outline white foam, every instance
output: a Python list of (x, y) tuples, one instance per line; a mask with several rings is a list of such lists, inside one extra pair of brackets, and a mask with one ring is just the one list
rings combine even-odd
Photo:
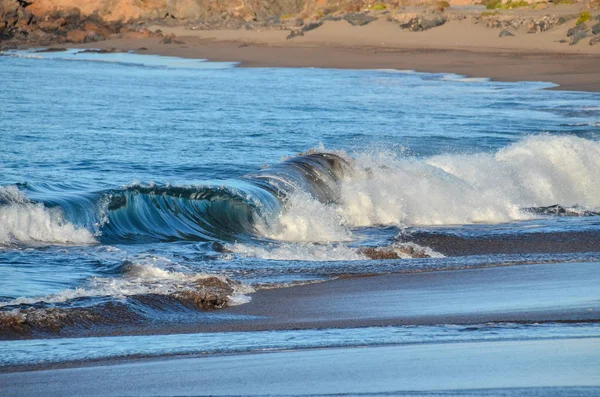
[(528, 138), (507, 147), (494, 154), (444, 155), (421, 159), (414, 159), (383, 152), (359, 155), (356, 159), (357, 172), (342, 182), (342, 203), (338, 209), (351, 226), (387, 225), (436, 225), (482, 223), (495, 223), (533, 218), (532, 214), (521, 211), (522, 208), (552, 205), (557, 203), (568, 206), (577, 204), (590, 209), (599, 209), (600, 202), (600, 143), (576, 137), (560, 137), (539, 136)]
[(304, 242), (317, 242), (348, 241), (352, 239), (350, 230), (346, 227), (347, 221), (342, 214), (340, 214), (334, 206), (326, 205), (313, 198), (305, 192), (296, 192), (290, 197), (286, 203), (285, 208), (278, 217), (276, 221), (268, 227), (264, 226), (259, 226), (259, 230), (267, 237), (277, 240), (283, 241)]
[(46, 208), (43, 204), (30, 202), (15, 186), (0, 187), (0, 199), (4, 204), (0, 206), (0, 245), (49, 243), (54, 244), (92, 244), (96, 242), (91, 233), (85, 228), (79, 228), (65, 220), (59, 210)]
[(356, 248), (351, 248), (344, 244), (328, 245), (324, 245), (308, 243), (298, 243), (274, 245), (270, 244), (259, 246), (255, 246), (238, 243), (227, 247), (235, 253), (247, 257), (253, 257), (270, 260), (291, 260), (314, 261), (346, 261), (367, 260), (365, 256), (357, 252)]
[[(128, 296), (149, 294), (166, 295), (188, 288), (194, 288), (194, 283), (210, 277), (217, 277), (226, 282), (225, 276), (202, 273), (187, 273), (163, 269), (151, 263), (131, 263), (126, 266), (123, 272), (123, 277), (92, 277), (84, 288), (67, 289), (54, 294), (41, 297), (22, 297), (5, 302), (0, 302), (0, 307), (27, 304), (34, 304), (42, 302), (49, 303), (63, 303), (73, 299), (109, 296), (116, 299), (122, 299)], [(234, 293), (231, 297), (231, 305), (248, 302), (251, 298), (244, 295), (255, 291), (250, 285), (239, 284), (234, 286)]]

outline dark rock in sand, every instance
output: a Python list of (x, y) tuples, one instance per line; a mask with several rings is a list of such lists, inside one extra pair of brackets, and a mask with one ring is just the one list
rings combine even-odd
[(502, 30), (499, 34), (499, 36), (500, 38), (505, 37), (514, 37), (514, 34), (507, 30)]
[(589, 45), (591, 45), (592, 46), (600, 43), (600, 35), (596, 35), (589, 41)]
[(585, 23), (582, 23), (578, 24), (574, 27), (568, 30), (567, 35), (569, 37), (571, 37), (581, 32), (585, 32), (584, 33), (588, 31), (588, 28), (586, 24)]
[(136, 50), (138, 51), (145, 51), (149, 50), (145, 47), (141, 47)]
[(62, 52), (67, 51), (67, 48), (61, 47), (51, 47), (49, 48), (41, 49), (34, 52), (39, 53), (45, 53)]
[(162, 44), (185, 44), (185, 42), (177, 39), (176, 38), (175, 34), (168, 34), (159, 42)]
[(88, 53), (94, 53), (101, 54), (112, 53), (123, 52), (122, 50), (115, 48), (106, 48), (104, 49), (87, 49), (77, 52), (77, 54)]
[(595, 36), (596, 35), (600, 34), (600, 23), (597, 24), (592, 27), (592, 32)]
[(424, 16), (418, 16), (412, 19), (407, 23), (400, 25), (403, 29), (411, 31), (422, 31), (426, 30), (443, 25), (446, 21), (446, 16), (439, 14), (438, 15)]
[(301, 30), (292, 30), (294, 31), (290, 31), (290, 34), (285, 38), (288, 39), (288, 40), (298, 36), (304, 36), (304, 32)]
[(343, 19), (347, 21), (349, 23), (354, 26), (362, 26), (367, 24), (376, 20), (377, 18), (371, 15), (369, 15), (365, 13), (350, 13), (345, 15), (344, 15)]
[(571, 37), (571, 42), (568, 44), (573, 45), (574, 45), (578, 43), (581, 39), (583, 39), (587, 37), (587, 32), (583, 31), (576, 31)]
[(323, 23), (322, 21), (317, 21), (319, 22), (313, 22), (306, 25), (302, 28), (302, 31), (305, 32), (316, 29), (316, 28), (320, 27)]

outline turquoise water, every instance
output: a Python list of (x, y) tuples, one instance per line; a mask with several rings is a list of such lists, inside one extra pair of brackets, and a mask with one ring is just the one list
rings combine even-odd
[[(600, 94), (544, 90), (553, 84), (536, 82), (504, 83), (453, 75), (388, 70), (246, 69), (223, 63), (133, 54), (80, 54), (73, 50), (62, 53), (7, 52), (0, 56), (0, 300), (1, 315), (42, 319), (23, 332), (4, 324), (0, 338), (70, 336), (96, 327), (87, 314), (105, 313), (104, 328), (127, 321), (135, 314), (141, 323), (200, 321), (207, 317), (173, 299), (212, 275), (236, 281), (231, 303), (244, 304), (253, 288), (329, 278), (342, 274), (453, 269), (501, 264), (599, 260), (600, 225)], [(377, 260), (365, 253), (365, 247), (394, 253), (399, 259)], [(85, 316), (64, 320), (61, 313), (80, 308)], [(40, 325), (58, 314), (59, 331)], [(160, 306), (147, 304), (148, 296), (162, 298)]]

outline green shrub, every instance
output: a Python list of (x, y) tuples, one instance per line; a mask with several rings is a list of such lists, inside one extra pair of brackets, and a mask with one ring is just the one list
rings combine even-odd
[(436, 6), (436, 8), (443, 10), (449, 7), (450, 7), (450, 3), (448, 1), (444, 0), (439, 0), (441, 1), (437, 1)]
[(499, 12), (498, 11), (494, 11), (490, 12), (491, 11), (485, 11), (480, 14), (480, 17), (489, 17), (494, 16), (499, 14)]
[(501, 5), (501, 0), (485, 0), (485, 2), (484, 3), (487, 9), (494, 9), (498, 8), (498, 5)]
[(524, 0), (520, 0), (514, 1), (509, 0), (507, 3), (502, 4), (497, 8), (504, 9), (511, 9), (523, 7), (528, 7), (529, 3), (528, 2)]
[(566, 5), (575, 4), (576, 2), (576, 0), (554, 0), (553, 3), (555, 5)]
[(376, 3), (370, 8), (373, 10), (377, 11), (381, 11), (387, 9), (387, 6), (384, 4), (380, 3)]
[(578, 19), (576, 21), (576, 25), (589, 21), (591, 18), (591, 13), (588, 11), (582, 11), (579, 15)]
[(528, 2), (524, 0), (516, 0), (514, 1), (510, 0), (506, 3), (502, 4), (502, 0), (486, 0), (485, 4), (487, 9), (503, 9), (505, 10), (529, 6)]

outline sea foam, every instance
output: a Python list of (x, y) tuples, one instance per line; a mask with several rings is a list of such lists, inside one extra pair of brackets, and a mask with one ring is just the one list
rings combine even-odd
[(539, 216), (523, 209), (558, 204), (596, 210), (600, 207), (600, 142), (569, 136), (551, 136), (544, 135), (525, 138), (494, 153), (452, 154), (420, 158), (410, 157), (405, 154), (384, 151), (359, 153), (349, 160), (354, 169), (339, 182), (340, 198), (334, 203), (322, 203), (303, 193), (296, 193), (288, 200), (276, 223), (260, 231), (267, 237), (281, 241), (324, 242), (352, 240), (352, 228), (385, 225), (399, 226), (472, 224), (477, 223), (498, 223), (531, 219)]
[(46, 208), (43, 204), (32, 202), (15, 186), (0, 187), (0, 245), (53, 243), (51, 244), (92, 244), (96, 242), (92, 234), (86, 228), (78, 228), (64, 219), (62, 213), (57, 209)]

